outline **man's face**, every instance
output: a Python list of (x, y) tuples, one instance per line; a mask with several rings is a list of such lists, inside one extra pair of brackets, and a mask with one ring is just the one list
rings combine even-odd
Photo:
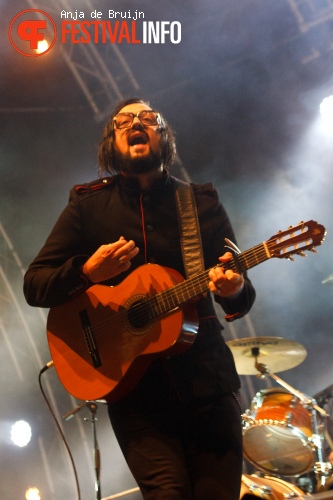
[[(133, 164), (138, 163), (142, 163), (142, 160), (160, 156), (160, 140), (159, 125), (149, 126), (143, 126), (138, 117), (135, 117), (131, 126), (124, 129), (120, 129), (114, 128), (114, 147), (117, 153), (118, 153), (128, 161), (133, 161)], [(148, 105), (141, 103), (134, 103), (128, 105), (121, 109), (120, 113), (129, 112), (135, 114), (143, 110), (152, 110)]]

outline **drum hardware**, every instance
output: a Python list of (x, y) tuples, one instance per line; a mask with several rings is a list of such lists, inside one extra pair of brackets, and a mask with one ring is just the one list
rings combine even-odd
[(324, 463), (322, 462), (316, 462), (314, 466), (314, 471), (316, 476), (317, 482), (316, 490), (319, 491), (325, 491), (327, 488), (328, 482), (330, 483), (332, 481), (329, 481), (332, 477), (332, 473), (333, 467), (331, 463), (329, 462)]
[(317, 405), (315, 400), (309, 397), (298, 391), (294, 388), (285, 382), (279, 377), (273, 373), (271, 373), (267, 366), (261, 363), (258, 363), (256, 359), (255, 366), (257, 370), (258, 370), (259, 374), (257, 374), (258, 378), (264, 379), (268, 376), (275, 380), (278, 383), (299, 399), (303, 406), (315, 410), (323, 416), (327, 418), (328, 414), (325, 411)]
[(247, 485), (250, 493), (261, 498), (270, 500), (272, 497), (272, 489), (270, 486), (264, 485), (258, 485), (252, 482), (248, 484)]
[[(311, 418), (308, 412), (299, 401), (296, 408), (291, 411), (291, 401), (295, 397), (283, 388), (274, 388), (260, 391), (252, 401), (251, 410), (247, 410), (243, 418), (243, 441), (244, 457), (257, 468), (269, 474), (275, 474), (281, 476), (297, 476), (305, 473), (313, 467), (315, 447), (310, 439), (312, 435)], [(286, 421), (285, 415), (289, 417)]]
[[(332, 440), (333, 434), (333, 384), (318, 393), (314, 395), (314, 397), (320, 406), (328, 413), (329, 417), (325, 421), (322, 427), (321, 432), (323, 433), (326, 444), (328, 449), (333, 452), (333, 438)], [(325, 451), (329, 453), (327, 449)]]
[(278, 373), (295, 367), (302, 363), (306, 357), (307, 353), (304, 347), (299, 343), (279, 337), (266, 336), (264, 337), (250, 337), (228, 341), (227, 344), (231, 349), (235, 362), (237, 370), (240, 375), (257, 375), (258, 371), (253, 360), (257, 357), (257, 362), (265, 361), (265, 363), (273, 373)]
[(276, 381), (283, 389), (270, 389), (259, 391), (251, 405), (252, 410), (247, 410), (243, 416), (243, 430), (244, 456), (255, 466), (267, 473), (285, 476), (300, 476), (313, 468), (315, 460), (318, 465), (316, 469), (316, 479), (320, 484), (326, 479), (326, 468), (323, 460), (322, 445), (322, 437), (318, 423), (318, 414), (322, 417), (328, 417), (326, 411), (319, 407), (316, 401), (300, 392), (285, 382), (268, 368), (266, 364), (258, 362), (263, 358), (278, 371), (287, 370), (300, 364), (306, 358), (306, 350), (300, 344), (278, 337), (254, 337), (231, 341), (227, 343), (233, 353), (238, 374), (254, 374), (261, 379), (269, 377)]
[[(280, 337), (255, 337), (226, 342), (234, 355), (237, 370), (240, 375), (251, 374), (255, 374), (259, 378), (263, 379), (269, 376), (299, 399), (303, 405), (314, 409), (324, 417), (330, 416), (322, 408), (317, 405), (315, 400), (304, 395), (285, 382), (268, 368), (267, 364), (259, 363), (258, 360), (261, 356), (271, 358), (271, 364), (276, 364), (276, 361), (283, 361), (283, 370), (277, 369), (274, 372), (284, 371), (300, 364), (306, 358), (306, 351), (302, 345), (292, 341), (288, 341)], [(249, 368), (248, 363), (244, 363), (245, 358), (254, 360), (253, 370), (248, 372)], [(247, 349), (243, 350), (246, 345)], [(275, 362), (273, 363), (273, 357)]]
[(313, 443), (316, 459), (318, 460), (314, 465), (314, 470), (317, 482), (316, 491), (321, 491), (325, 486), (332, 473), (332, 466), (330, 463), (324, 462), (323, 451), (323, 434), (320, 430), (318, 422), (318, 413), (323, 417), (328, 417), (329, 415), (322, 408), (318, 406), (315, 399), (307, 397), (284, 382), (282, 383), (280, 378), (273, 374), (267, 373), (267, 367), (264, 365), (256, 363), (256, 366), (262, 375), (266, 373), (288, 390), (299, 398), (303, 405), (312, 415), (311, 419), (312, 429), (312, 435), (309, 440)]
[[(286, 422), (286, 426), (289, 427), (291, 425), (292, 419), (293, 417), (291, 413), (290, 412), (286, 414), (285, 418)], [(295, 406), (291, 406), (294, 408), (295, 408)]]
[(256, 474), (250, 475), (242, 474), (241, 492), (240, 499), (255, 496), (267, 500), (282, 500), (298, 498), (304, 500), (304, 492), (296, 486), (279, 478), (271, 476), (261, 476)]
[[(316, 448), (317, 452), (317, 457), (318, 463), (323, 463), (323, 436), (321, 432), (320, 434), (320, 431), (318, 423), (317, 412), (321, 414), (323, 416), (328, 416), (325, 411), (315, 404), (313, 404), (312, 407), (312, 426), (313, 430), (312, 441), (314, 444)], [(320, 411), (318, 411), (318, 408), (320, 408)]]

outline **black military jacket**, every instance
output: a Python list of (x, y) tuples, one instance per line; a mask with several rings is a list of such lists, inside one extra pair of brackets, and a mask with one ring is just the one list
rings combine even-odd
[[(67, 301), (92, 285), (81, 272), (82, 265), (101, 245), (117, 241), (121, 235), (127, 240), (133, 239), (141, 251), (132, 261), (131, 269), (104, 284), (115, 285), (136, 268), (146, 263), (154, 263), (172, 268), (184, 275), (177, 211), (174, 194), (174, 179), (166, 173), (163, 177), (156, 180), (151, 191), (142, 193), (136, 181), (119, 175), (76, 186), (71, 190), (68, 204), (60, 216), (45, 244), (28, 269), (24, 281), (24, 291), (27, 302), (32, 306), (51, 307)], [(216, 316), (211, 296), (208, 294), (196, 304), (200, 320), (199, 332), (193, 346), (184, 354), (177, 355), (170, 359), (155, 362), (134, 391), (145, 391), (148, 400), (152, 401), (152, 393), (160, 390), (162, 373), (167, 370), (180, 397), (190, 399), (235, 391), (240, 385), (235, 369), (232, 356), (221, 335), (221, 326)], [(225, 238), (236, 241), (227, 213), (219, 200), (217, 192), (212, 184), (198, 185), (192, 184), (197, 206), (206, 268), (214, 266), (225, 251)], [(241, 317), (249, 311), (255, 299), (255, 292), (249, 279), (245, 275), (245, 286), (238, 296), (228, 299), (213, 296), (229, 316)], [(140, 401), (146, 400), (140, 394)]]

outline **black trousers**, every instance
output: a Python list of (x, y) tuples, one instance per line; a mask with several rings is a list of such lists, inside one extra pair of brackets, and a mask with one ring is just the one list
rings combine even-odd
[(234, 395), (228, 394), (215, 401), (202, 400), (194, 405), (187, 405), (178, 401), (157, 407), (148, 411), (139, 411), (126, 405), (126, 413), (122, 404), (109, 406), (109, 414), (114, 431), (128, 465), (138, 484), (145, 500), (239, 500), (242, 470), (242, 435), (240, 407)]

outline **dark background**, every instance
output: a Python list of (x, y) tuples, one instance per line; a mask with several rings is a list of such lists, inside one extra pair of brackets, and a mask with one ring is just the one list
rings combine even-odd
[[(333, 273), (332, 242), (332, 194), (333, 160), (332, 127), (324, 129), (318, 108), (322, 99), (333, 93), (333, 7), (329, 0), (191, 0), (174, 1), (150, 0), (94, 1), (90, 10), (88, 1), (68, 0), (68, 10), (83, 10), (87, 17), (93, 8), (104, 12), (106, 20), (109, 8), (122, 11), (143, 10), (146, 21), (181, 21), (182, 43), (97, 45), (61, 45), (59, 37), (50, 53), (34, 58), (24, 57), (13, 49), (7, 37), (8, 26), (16, 14), (27, 8), (39, 8), (49, 13), (60, 27), (60, 14), (65, 0), (45, 2), (0, 0), (1, 12), (0, 71), (0, 157), (1, 173), (0, 196), (0, 371), (1, 375), (0, 446), (0, 492), (3, 499), (22, 499), (29, 484), (39, 486), (43, 500), (76, 498), (74, 479), (69, 459), (38, 387), (38, 371), (50, 360), (45, 333), (46, 311), (29, 308), (22, 297), (22, 274), (41, 247), (67, 200), (70, 186), (97, 178), (97, 147), (107, 116), (121, 97), (139, 96), (149, 100), (155, 109), (160, 110), (176, 131), (179, 159), (173, 173), (193, 182), (213, 181), (236, 229), (239, 247), (247, 249), (300, 221), (314, 219), (326, 227), (327, 235), (323, 246), (305, 259), (296, 256), (295, 262), (274, 259), (249, 272), (257, 291), (257, 300), (249, 316), (225, 328), (226, 340), (254, 336), (277, 336), (300, 343), (307, 351), (306, 360), (286, 373), (281, 359), (281, 377), (298, 390), (312, 397), (332, 384), (333, 286), (321, 283)], [(67, 396), (52, 369), (43, 375), (43, 384), (60, 419), (78, 470), (83, 500), (94, 499), (92, 440), (88, 411), (84, 409), (67, 423), (61, 417), (80, 403)], [(102, 490), (104, 497), (135, 487), (116, 443), (103, 405), (99, 405), (97, 427), (102, 459)], [(33, 433), (32, 440), (26, 448), (13, 447), (9, 438), (11, 423), (22, 418), (30, 421)], [(277, 384), (251, 376), (242, 377), (244, 409), (248, 408), (258, 389)]]

